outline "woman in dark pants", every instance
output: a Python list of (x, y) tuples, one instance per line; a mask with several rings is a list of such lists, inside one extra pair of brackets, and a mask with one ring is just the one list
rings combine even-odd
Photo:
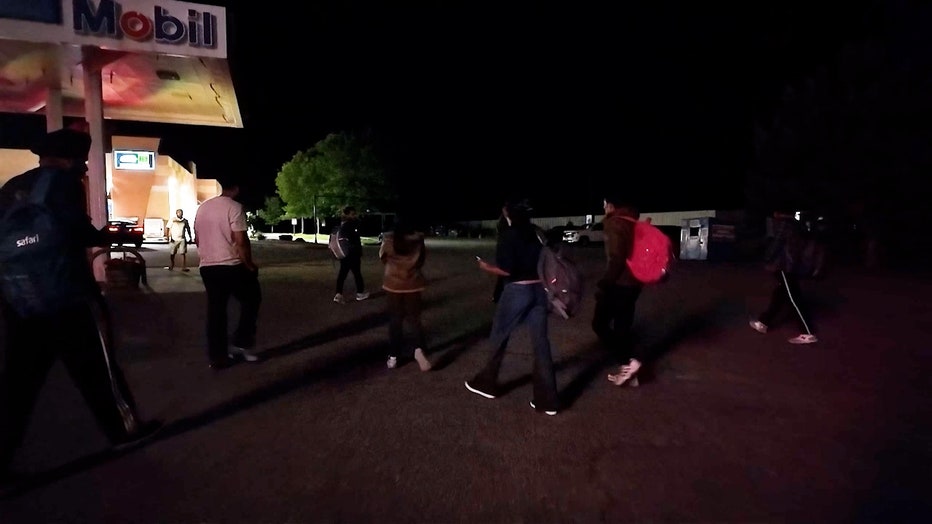
[[(389, 317), (389, 336), (391, 348), (385, 365), (390, 369), (397, 367), (399, 357), (413, 356), (422, 371), (430, 371), (431, 365), (424, 354), (425, 340), (421, 318), (422, 308), (422, 293), (426, 286), (426, 279), (421, 271), (426, 259), (426, 250), (423, 233), (417, 230), (408, 217), (400, 217), (391, 233), (384, 235), (379, 256), (384, 265), (384, 274), (382, 287), (387, 296), (387, 310)], [(405, 345), (406, 339), (404, 329), (406, 323), (410, 325), (413, 344), (413, 353)]]

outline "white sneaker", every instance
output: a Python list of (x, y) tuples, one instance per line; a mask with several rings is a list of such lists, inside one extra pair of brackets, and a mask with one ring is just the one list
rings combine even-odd
[(341, 293), (337, 293), (333, 298), (333, 302), (341, 304), (345, 304), (344, 299), (342, 294)]
[(259, 357), (253, 354), (246, 349), (241, 347), (235, 346), (231, 346), (228, 352), (228, 357), (232, 359), (241, 359), (247, 362), (255, 362), (259, 360)]
[(357, 293), (356, 296), (356, 300), (359, 301), (365, 300), (369, 297), (369, 293), (368, 292), (364, 292), (362, 293)]
[(763, 334), (767, 334), (768, 326), (757, 320), (749, 322), (750, 327), (756, 331)]
[(425, 372), (430, 370), (433, 366), (431, 364), (424, 354), (422, 348), (416, 348), (414, 352), (414, 357), (417, 362), (419, 366), (421, 371)]
[(393, 356), (389, 356), (386, 363), (386, 367), (389, 369), (395, 369), (397, 366), (397, 358)]
[[(558, 412), (555, 410), (543, 410), (543, 414), (544, 413), (549, 416), (553, 416), (557, 415)], [(536, 411), (537, 409), (535, 404), (533, 400), (531, 400), (530, 403), (530, 407)]]
[(792, 344), (810, 344), (818, 342), (818, 338), (814, 335), (810, 334), (800, 334), (795, 337), (788, 339), (788, 342)]
[(631, 387), (638, 387), (639, 385), (637, 374), (641, 366), (641, 362), (636, 359), (630, 359), (628, 364), (620, 367), (617, 374), (608, 374), (608, 380), (617, 386), (627, 385)]

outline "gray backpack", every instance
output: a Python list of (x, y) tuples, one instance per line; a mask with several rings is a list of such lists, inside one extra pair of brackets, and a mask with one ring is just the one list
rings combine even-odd
[(583, 278), (579, 268), (566, 252), (565, 245), (560, 241), (548, 243), (542, 231), (538, 231), (538, 237), (543, 246), (538, 261), (538, 273), (549, 299), (550, 310), (565, 319), (569, 319), (577, 314), (581, 307), (584, 295)]
[(335, 226), (329, 237), (329, 243), (328, 241), (329, 248), (335, 258), (339, 260), (345, 258), (349, 250), (349, 244), (348, 239), (340, 235), (341, 226)]

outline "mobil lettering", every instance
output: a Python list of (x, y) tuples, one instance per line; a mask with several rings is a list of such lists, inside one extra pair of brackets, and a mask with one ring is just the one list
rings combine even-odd
[(112, 0), (100, 0), (95, 7), (93, 0), (72, 0), (73, 10), (73, 27), (76, 34), (93, 35), (118, 39), (127, 38), (142, 42), (153, 40), (159, 43), (170, 44), (187, 44), (194, 47), (214, 48), (217, 44), (216, 32), (217, 17), (209, 12), (186, 8), (179, 8), (188, 12), (185, 21), (177, 17), (177, 13), (157, 4), (153, 8), (151, 16), (139, 11), (125, 10), (121, 4)]

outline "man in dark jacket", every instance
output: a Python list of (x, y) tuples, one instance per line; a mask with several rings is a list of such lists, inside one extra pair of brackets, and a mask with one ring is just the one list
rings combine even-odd
[(340, 304), (345, 303), (343, 292), (344, 282), (351, 271), (354, 278), (357, 302), (369, 298), (369, 293), (365, 291), (364, 282), (361, 272), (361, 265), (362, 249), (361, 238), (358, 230), (359, 226), (356, 209), (352, 206), (346, 206), (342, 211), (341, 224), (339, 228), (339, 237), (348, 239), (348, 249), (345, 257), (339, 260), (339, 271), (336, 283), (336, 293), (332, 301)]
[(642, 285), (631, 273), (626, 263), (632, 252), (634, 236), (634, 225), (639, 217), (639, 212), (632, 206), (624, 204), (621, 198), (615, 194), (604, 197), (603, 207), (606, 213), (603, 221), (605, 234), (606, 270), (597, 284), (596, 303), (592, 323), (592, 329), (607, 348), (616, 352), (621, 364), (618, 372), (608, 376), (609, 381), (619, 386), (627, 384), (634, 386), (638, 385), (637, 374), (643, 361), (635, 356), (630, 332), (634, 317), (636, 302), (641, 292)]
[(767, 309), (755, 320), (750, 322), (751, 328), (761, 333), (767, 333), (768, 329), (774, 326), (778, 317), (783, 311), (788, 309), (792, 311), (801, 332), (787, 341), (793, 344), (810, 344), (818, 341), (813, 329), (801, 295), (797, 272), (801, 263), (802, 250), (805, 243), (801, 225), (792, 213), (778, 211), (773, 214), (773, 237), (765, 254), (765, 268), (772, 273), (776, 281)]
[[(5, 368), (0, 381), (0, 479), (10, 476), (9, 467), (15, 452), (23, 440), (32, 410), (47, 374), (56, 359), (61, 358), (71, 377), (84, 397), (102, 430), (114, 445), (125, 446), (152, 435), (160, 425), (156, 422), (144, 423), (139, 420), (134, 402), (121, 371), (114, 360), (111, 329), (108, 312), (88, 259), (87, 247), (110, 244), (105, 234), (92, 225), (86, 211), (86, 198), (83, 182), (91, 140), (88, 134), (70, 129), (63, 129), (48, 134), (32, 151), (39, 156), (39, 167), (17, 176), (0, 188), (0, 218), (16, 202), (29, 197), (34, 186), (40, 180), (49, 184), (48, 197), (45, 204), (55, 212), (69, 245), (52, 256), (61, 257), (60, 266), (69, 275), (70, 287), (61, 293), (62, 301), (45, 313), (24, 313), (12, 290), (14, 286), (7, 287), (2, 297), (2, 309), (6, 325)], [(4, 274), (5, 279), (17, 277)], [(36, 266), (44, 266), (37, 259)]]

